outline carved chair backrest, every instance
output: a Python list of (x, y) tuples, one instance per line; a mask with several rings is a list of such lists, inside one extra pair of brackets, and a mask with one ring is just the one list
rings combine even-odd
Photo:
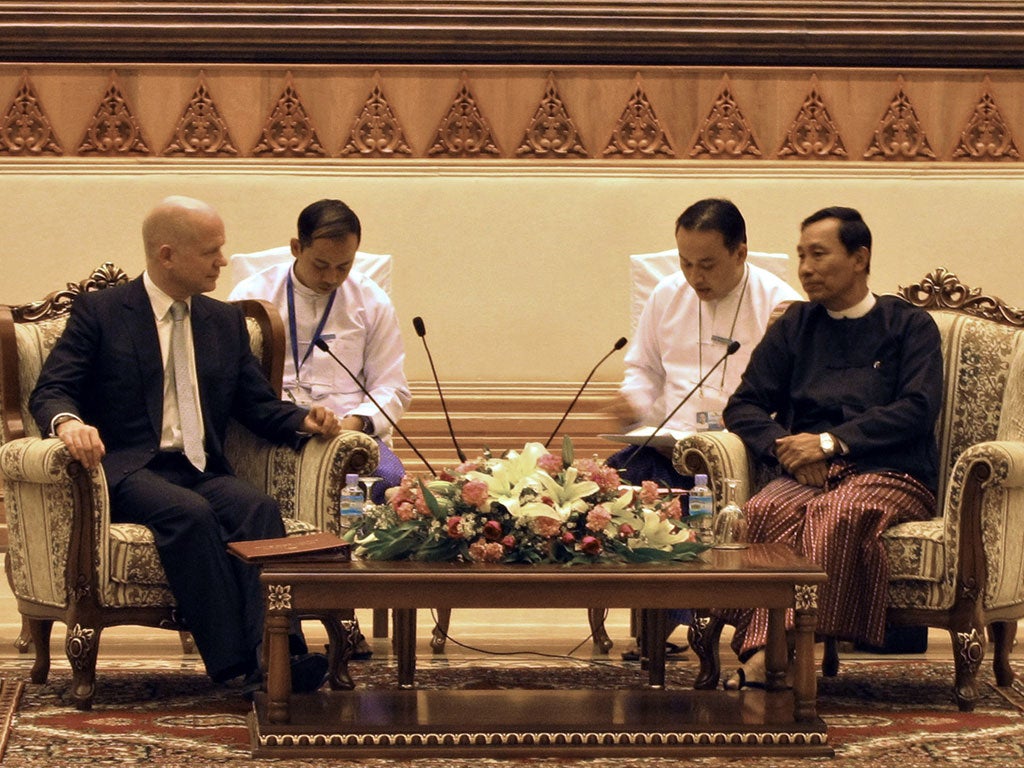
[[(28, 401), (44, 362), (63, 332), (74, 300), (80, 293), (100, 290), (129, 282), (128, 274), (108, 261), (96, 269), (89, 277), (78, 283), (68, 283), (64, 289), (50, 293), (42, 300), (18, 306), (0, 306), (0, 414), (2, 418), (2, 442), (26, 436), (39, 436), (39, 431), (28, 409)], [(262, 302), (241, 302), (247, 316), (252, 346), (276, 390), (280, 392), (283, 367), (283, 328), (276, 312), (267, 312), (260, 306)]]
[(943, 406), (936, 427), (939, 452), (939, 503), (945, 498), (946, 486), (956, 460), (970, 445), (993, 440), (1024, 440), (1024, 311), (1012, 308), (999, 299), (964, 286), (955, 274), (940, 268), (925, 277), (919, 284), (898, 288), (897, 295), (931, 313), (941, 333), (944, 371)]

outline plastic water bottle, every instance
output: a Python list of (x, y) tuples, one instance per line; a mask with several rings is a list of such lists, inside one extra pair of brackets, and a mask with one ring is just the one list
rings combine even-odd
[(714, 543), (712, 527), (712, 519), (714, 508), (712, 495), (707, 483), (708, 479), (706, 474), (696, 474), (695, 483), (688, 495), (688, 510), (693, 523), (697, 530), (697, 539), (700, 543), (710, 545)]
[(361, 521), (364, 510), (365, 498), (363, 491), (359, 484), (359, 476), (355, 473), (346, 475), (345, 484), (341, 491), (338, 512), (338, 521), (339, 535), (343, 535), (347, 532), (357, 527)]

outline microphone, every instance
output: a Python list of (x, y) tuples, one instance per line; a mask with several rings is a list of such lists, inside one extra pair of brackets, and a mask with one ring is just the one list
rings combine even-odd
[(429, 348), (426, 341), (426, 332), (424, 323), (421, 317), (415, 316), (412, 321), (417, 334), (421, 339), (426, 352), (438, 393), (450, 435), (460, 462), (465, 463), (467, 459), (456, 438), (450, 418), (449, 414)]
[(547, 448), (555, 436), (581, 395), (585, 387), (589, 382), (599, 366), (615, 352), (622, 349), (627, 343), (626, 337), (621, 337), (615, 343), (612, 349), (602, 357), (590, 372), (586, 378), (548, 439), (543, 446)]
[(436, 479), (436, 472), (427, 460), (413, 444), (397, 424), (380, 405), (373, 396), (355, 375), (331, 350), (326, 341), (319, 337), (314, 340), (315, 346), (326, 353), (342, 368), (361, 390), (379, 410), (391, 426), (402, 438)]
[(721, 357), (686, 395), (645, 440), (629, 457), (623, 464), (619, 471), (624, 471), (629, 464), (637, 454), (647, 447), (654, 437), (703, 384), (717, 368), (730, 356), (740, 349), (741, 344), (734, 339), (728, 345), (725, 352)]

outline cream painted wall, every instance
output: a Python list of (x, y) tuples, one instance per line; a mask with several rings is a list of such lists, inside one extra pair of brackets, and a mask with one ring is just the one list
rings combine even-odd
[[(429, 379), (429, 365), (411, 325), (412, 316), (424, 317), (436, 365), (444, 380), (579, 381), (620, 335), (628, 335), (628, 254), (673, 247), (673, 221), (685, 206), (702, 196), (728, 196), (746, 215), (751, 249), (793, 253), (800, 219), (824, 205), (843, 204), (860, 208), (875, 235), (872, 287), (888, 293), (941, 265), (1016, 306), (1024, 306), (1024, 286), (1019, 267), (1024, 241), (1020, 222), (1024, 204), (1024, 168), (1014, 165), (749, 163), (582, 163), (578, 166), (475, 161), (352, 163), (142, 160), (136, 163), (66, 160), (6, 163), (1, 167), (0, 302), (18, 303), (37, 299), (65, 282), (84, 278), (97, 264), (110, 259), (134, 276), (143, 269), (139, 229), (146, 211), (163, 196), (177, 192), (205, 199), (221, 211), (228, 229), (227, 253), (257, 250), (287, 242), (300, 208), (321, 196), (339, 197), (354, 207), (364, 223), (363, 250), (394, 254), (393, 293), (406, 339), (408, 376)], [(614, 381), (621, 376), (621, 354), (598, 373), (597, 380)], [(225, 297), (229, 288), (225, 276), (215, 295)]]

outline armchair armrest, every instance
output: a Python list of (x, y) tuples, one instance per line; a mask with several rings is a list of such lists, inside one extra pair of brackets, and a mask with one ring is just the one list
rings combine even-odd
[[(1024, 528), (1024, 441), (989, 441), (972, 445), (960, 455), (954, 465), (946, 492), (943, 521), (948, 574), (963, 570), (959, 577), (967, 582), (984, 583), (984, 605), (990, 609), (1024, 602), (1024, 585), (1020, 578), (1019, 565), (1024, 557), (1024, 541), (1020, 533)], [(970, 569), (984, 567), (985, 573), (974, 573)], [(981, 553), (980, 559), (973, 552)]]
[[(28, 437), (13, 440), (0, 446), (0, 467), (5, 487), (5, 508), (8, 519), (10, 543), (8, 554), (12, 584), (16, 596), (49, 605), (67, 606), (70, 585), (88, 583), (95, 575), (90, 572), (94, 557), (94, 542), (99, 541), (104, 549), (109, 538), (109, 499), (102, 467), (88, 472), (70, 456), (62, 442), (55, 438)], [(104, 561), (105, 551), (98, 553), (100, 562)]]
[(234, 422), (229, 429), (226, 450), (237, 474), (278, 501), (283, 517), (296, 519), (314, 526), (321, 530), (328, 530), (327, 524), (338, 505), (338, 496), (347, 473), (367, 474), (376, 468), (379, 458), (376, 441), (361, 432), (346, 431), (331, 439), (311, 438), (298, 452), (287, 446), (277, 446), (260, 439)]
[(673, 452), (673, 465), (678, 473), (690, 475), (701, 473), (707, 474), (716, 503), (716, 508), (723, 503), (725, 490), (722, 480), (728, 478), (738, 481), (736, 502), (742, 505), (758, 488), (752, 486), (757, 477), (753, 459), (740, 438), (733, 433), (724, 430), (701, 432), (678, 440)]

